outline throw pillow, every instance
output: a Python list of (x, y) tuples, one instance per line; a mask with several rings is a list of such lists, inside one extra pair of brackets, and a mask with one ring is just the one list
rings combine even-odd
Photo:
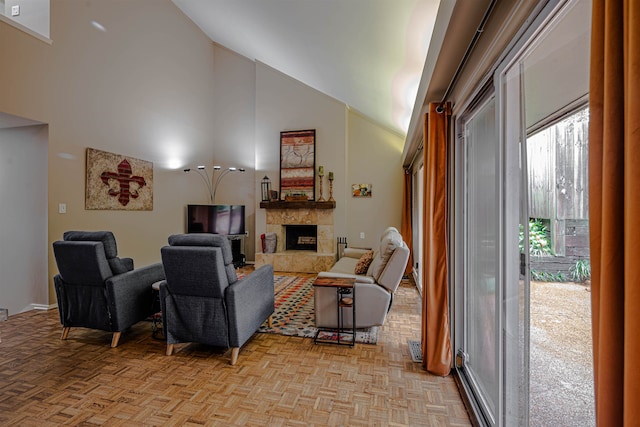
[(373, 251), (368, 251), (368, 252), (362, 255), (358, 261), (356, 265), (354, 273), (357, 274), (366, 274), (371, 263), (373, 259)]

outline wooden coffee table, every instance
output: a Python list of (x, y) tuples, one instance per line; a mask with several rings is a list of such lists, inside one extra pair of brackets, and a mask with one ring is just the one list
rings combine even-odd
[[(322, 287), (328, 287), (336, 289), (337, 328), (319, 328), (314, 338), (314, 343), (323, 343), (354, 346), (356, 341), (356, 311), (355, 307), (356, 297), (355, 278), (347, 278), (319, 277), (313, 282), (313, 286)], [(350, 331), (344, 328), (344, 309), (352, 309), (352, 327)], [(326, 331), (337, 332), (337, 340), (319, 338), (319, 334)], [(351, 334), (351, 340), (345, 342), (341, 338), (342, 334)]]

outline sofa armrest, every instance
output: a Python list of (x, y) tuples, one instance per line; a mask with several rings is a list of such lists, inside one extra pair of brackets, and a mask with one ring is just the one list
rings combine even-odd
[(369, 276), (353, 274), (342, 273), (332, 272), (319, 272), (317, 277), (340, 278), (355, 278), (357, 283), (375, 283), (373, 277)]
[(343, 256), (358, 259), (371, 250), (372, 249), (358, 248), (345, 248), (343, 252)]
[(265, 320), (274, 312), (274, 280), (273, 267), (268, 264), (257, 269), (250, 274), (227, 288), (225, 298), (228, 312), (229, 324), (229, 339), (231, 347), (239, 347), (251, 337)]
[[(391, 301), (391, 294), (383, 288), (376, 284), (370, 283), (356, 283), (356, 327), (361, 328), (384, 324)], [(327, 287), (314, 287), (314, 296), (315, 322), (317, 327), (323, 327), (334, 328), (338, 326), (338, 316), (336, 308), (337, 302), (335, 289)], [(351, 309), (343, 311), (345, 327), (350, 328), (353, 324)]]
[(162, 263), (156, 263), (121, 274), (113, 276), (106, 281), (106, 286), (107, 298), (111, 315), (111, 321), (115, 331), (121, 331), (150, 315), (153, 311), (152, 284), (165, 278), (164, 271)]

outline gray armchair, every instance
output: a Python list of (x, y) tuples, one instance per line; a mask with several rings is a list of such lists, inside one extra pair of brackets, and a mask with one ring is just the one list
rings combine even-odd
[(58, 302), (59, 315), (63, 329), (61, 339), (67, 339), (71, 327), (81, 327), (113, 332), (111, 347), (116, 347), (123, 331), (153, 313), (153, 298), (151, 284), (164, 279), (163, 264), (159, 263), (136, 269), (131, 258), (118, 258), (115, 236), (110, 231), (69, 231), (64, 233), (63, 240), (54, 242), (53, 249), (59, 273), (54, 278), (54, 285)]
[(166, 281), (160, 283), (160, 295), (163, 317), (163, 324), (167, 345), (166, 355), (172, 355), (175, 343), (196, 342), (217, 347), (232, 348), (231, 365), (236, 363), (240, 348), (258, 329), (263, 322), (268, 319), (270, 324), (274, 308), (274, 282), (273, 267), (269, 265), (262, 266), (244, 278), (238, 280), (234, 267), (231, 246), (226, 236), (211, 234), (183, 234), (169, 236), (169, 245), (161, 248), (162, 260), (166, 275)]

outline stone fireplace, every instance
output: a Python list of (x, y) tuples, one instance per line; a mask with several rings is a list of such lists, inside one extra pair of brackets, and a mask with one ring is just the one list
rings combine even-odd
[(275, 271), (315, 273), (329, 270), (335, 262), (336, 256), (336, 245), (334, 239), (334, 223), (333, 214), (335, 206), (335, 202), (262, 202), (261, 207), (266, 209), (266, 233), (276, 233), (277, 238), (276, 253), (256, 253), (256, 268), (266, 264), (272, 264)]

